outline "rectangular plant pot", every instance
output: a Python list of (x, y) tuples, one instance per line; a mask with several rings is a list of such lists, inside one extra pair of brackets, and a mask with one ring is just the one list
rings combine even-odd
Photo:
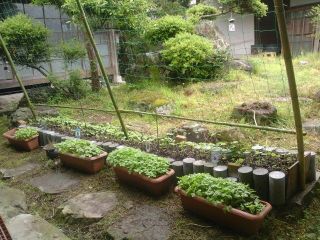
[(63, 165), (64, 165), (71, 168), (79, 170), (86, 173), (93, 174), (97, 173), (98, 172), (104, 167), (107, 154), (108, 153), (104, 152), (98, 156), (89, 158), (83, 158), (69, 154), (61, 153), (59, 153), (59, 156)]
[(39, 137), (37, 136), (34, 137), (26, 140), (17, 140), (14, 138), (15, 132), (18, 130), (15, 128), (13, 129), (12, 129), (3, 134), (3, 136), (7, 139), (9, 143), (18, 149), (24, 150), (27, 151), (31, 151), (35, 149), (39, 148)]
[(0, 240), (12, 240), (11, 235), (10, 237), (9, 231), (8, 231), (6, 226), (5, 226), (4, 222), (0, 216)]
[(113, 167), (114, 171), (119, 181), (138, 188), (145, 191), (154, 196), (159, 196), (169, 191), (170, 188), (173, 183), (174, 177), (174, 173), (175, 173), (173, 169), (170, 169), (168, 173), (155, 179), (150, 178), (136, 173), (129, 173), (127, 169), (122, 167)]
[(193, 197), (187, 196), (185, 192), (178, 187), (176, 187), (175, 192), (180, 196), (183, 208), (193, 213), (231, 229), (237, 232), (247, 235), (253, 235), (257, 233), (262, 226), (265, 218), (272, 209), (272, 207), (268, 202), (261, 201), (265, 206), (262, 212), (256, 215), (251, 214), (237, 209), (232, 208), (230, 211), (226, 211), (223, 205), (218, 205), (216, 206), (208, 202), (204, 199), (199, 197)]

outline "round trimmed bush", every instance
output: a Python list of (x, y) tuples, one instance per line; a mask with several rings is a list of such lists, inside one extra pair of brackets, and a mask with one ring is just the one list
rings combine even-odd
[(168, 16), (170, 15), (151, 21), (148, 26), (146, 32), (145, 36), (147, 40), (148, 40), (153, 44), (163, 43), (165, 41), (176, 36), (179, 33), (186, 32), (193, 33), (194, 31), (194, 27), (193, 23), (189, 21), (184, 19), (180, 16)]
[(229, 56), (225, 52), (214, 49), (213, 43), (209, 40), (203, 37), (194, 34), (186, 33), (182, 33), (168, 40), (164, 44), (164, 48), (161, 52), (162, 57), (169, 70), (173, 78), (182, 81), (191, 81), (210, 80), (216, 78), (221, 72)]
[(219, 13), (218, 9), (213, 6), (211, 6), (204, 4), (197, 4), (187, 10), (187, 16), (191, 18), (196, 21), (203, 19), (210, 20), (215, 20), (218, 13)]

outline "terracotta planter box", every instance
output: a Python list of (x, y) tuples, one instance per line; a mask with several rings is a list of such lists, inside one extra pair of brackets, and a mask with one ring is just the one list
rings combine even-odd
[(8, 140), (9, 143), (18, 149), (19, 149), (27, 151), (31, 151), (35, 149), (39, 148), (39, 143), (38, 136), (25, 140), (16, 140), (14, 137), (16, 131), (17, 131), (16, 127), (15, 129), (12, 129), (2, 135)]
[(107, 154), (108, 153), (104, 152), (98, 156), (90, 158), (83, 158), (69, 154), (59, 153), (59, 155), (60, 159), (63, 164), (64, 165), (71, 168), (79, 170), (86, 173), (93, 174), (98, 172), (104, 167)]
[(155, 179), (150, 178), (136, 173), (129, 173), (127, 169), (122, 167), (113, 167), (114, 171), (119, 181), (138, 188), (147, 192), (154, 196), (159, 196), (169, 191), (170, 188), (173, 183), (174, 177), (174, 173), (175, 173), (173, 169), (170, 169), (168, 173)]
[(1, 218), (0, 216), (0, 240), (12, 240), (12, 239), (2, 219)]
[(202, 198), (198, 197), (193, 197), (187, 196), (185, 192), (178, 187), (176, 187), (175, 192), (180, 196), (183, 208), (189, 211), (201, 216), (218, 224), (222, 225), (235, 231), (247, 235), (253, 235), (257, 233), (261, 227), (266, 216), (272, 210), (272, 206), (268, 202), (261, 201), (265, 206), (262, 212), (256, 215), (251, 214), (237, 209), (232, 208), (230, 211), (225, 211), (222, 205), (215, 206), (209, 203)]

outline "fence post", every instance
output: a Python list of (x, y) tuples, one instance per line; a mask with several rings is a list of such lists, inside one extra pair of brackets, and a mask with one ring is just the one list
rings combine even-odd
[(103, 65), (103, 63), (95, 43), (94, 37), (86, 17), (86, 15), (82, 6), (80, 0), (76, 0), (78, 7), (80, 11), (81, 17), (83, 21), (84, 26), (87, 32), (87, 34), (94, 50), (100, 69), (106, 84), (112, 102), (119, 120), (123, 131), (126, 138), (128, 139), (128, 134), (124, 123), (119, 110), (115, 99), (113, 95), (109, 80)]
[(300, 175), (300, 186), (303, 191), (305, 188), (305, 166), (304, 147), (304, 143), (302, 125), (301, 115), (298, 96), (297, 87), (296, 83), (291, 51), (290, 46), (286, 24), (284, 9), (283, 0), (274, 0), (275, 10), (276, 12), (279, 29), (282, 47), (284, 60), (285, 62), (288, 79), (293, 110), (296, 130), (297, 143), (298, 151), (298, 155)]
[(32, 113), (34, 119), (36, 120), (36, 116), (33, 105), (32, 104), (28, 94), (26, 90), (20, 77), (17, 72), (17, 70), (14, 63), (10, 53), (1, 34), (0, 35), (0, 44), (2, 47), (9, 63), (13, 72), (13, 73), (19, 84), (26, 98), (27, 102), (28, 105)]

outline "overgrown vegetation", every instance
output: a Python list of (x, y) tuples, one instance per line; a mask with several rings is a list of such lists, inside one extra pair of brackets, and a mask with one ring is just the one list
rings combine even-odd
[(38, 133), (36, 129), (31, 127), (25, 127), (27, 128), (22, 128), (17, 130), (15, 133), (14, 138), (18, 140), (28, 140), (34, 137), (38, 136)]
[(260, 201), (258, 197), (252, 189), (248, 186), (244, 184), (235, 182), (227, 179), (217, 178), (212, 177), (210, 174), (194, 174), (181, 177), (177, 185), (190, 196), (195, 197), (195, 196), (204, 198), (206, 200), (210, 203), (217, 205), (222, 204), (226, 210), (231, 210), (231, 208), (235, 208), (253, 214), (259, 214), (263, 210), (264, 206)]
[(198, 4), (189, 8), (186, 13), (187, 13), (187, 16), (193, 20), (195, 22), (197, 22), (203, 19), (204, 20), (215, 20), (218, 14), (219, 14), (219, 10), (216, 7), (204, 4)]
[(132, 148), (126, 148), (128, 147), (116, 150), (110, 153), (108, 157), (108, 161), (111, 165), (126, 168), (129, 172), (133, 173), (137, 173), (151, 178), (156, 178), (161, 176), (167, 173), (169, 169), (169, 163), (167, 159), (148, 153), (140, 151), (140, 150)]
[(89, 158), (93, 157), (98, 156), (102, 153), (103, 153), (103, 150), (98, 147), (94, 144), (86, 140), (80, 140), (76, 139), (78, 140), (66, 140), (60, 143), (54, 145), (56, 146), (60, 153), (70, 154), (83, 158)]

